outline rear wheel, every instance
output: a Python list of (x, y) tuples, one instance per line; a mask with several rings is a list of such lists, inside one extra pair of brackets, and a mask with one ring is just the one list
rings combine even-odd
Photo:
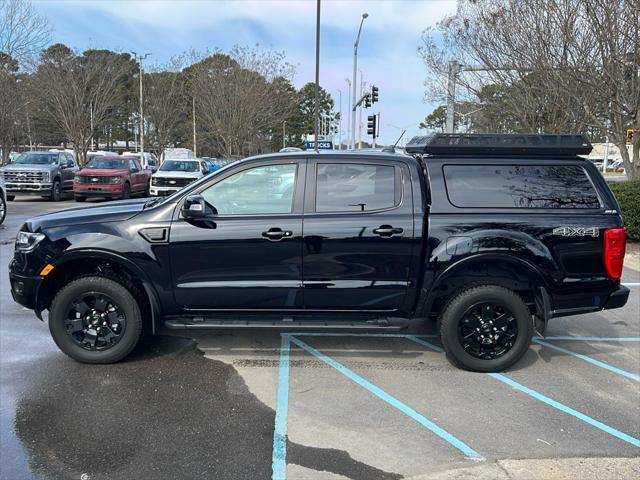
[(483, 372), (491, 372), (502, 371), (517, 362), (527, 352), (533, 333), (533, 319), (528, 307), (520, 297), (513, 291), (497, 285), (483, 285), (465, 289), (450, 301), (441, 314), (441, 336), (447, 357), (454, 365), (467, 370)]
[(56, 202), (60, 201), (62, 193), (61, 189), (61, 185), (59, 180), (54, 180), (50, 196), (50, 200)]
[(150, 185), (151, 187), (150, 181), (148, 181), (145, 190), (143, 192), (143, 196), (145, 197), (149, 197), (150, 195)]
[(71, 358), (84, 363), (114, 363), (126, 357), (138, 343), (142, 328), (141, 310), (134, 297), (135, 288), (110, 278), (95, 276), (86, 276), (73, 281), (61, 289), (52, 302), (49, 318), (49, 326), (52, 337), (60, 349)]

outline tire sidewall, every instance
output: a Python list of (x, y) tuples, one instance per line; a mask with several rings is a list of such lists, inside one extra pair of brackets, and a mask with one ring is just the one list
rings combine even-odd
[[(65, 354), (78, 361), (86, 363), (111, 363), (116, 362), (127, 356), (137, 344), (140, 337), (142, 322), (140, 309), (135, 299), (123, 285), (109, 278), (92, 276), (79, 279), (74, 281), (62, 288), (53, 301), (49, 315), (49, 329), (56, 344)], [(76, 343), (67, 332), (64, 324), (70, 304), (79, 296), (87, 292), (95, 292), (102, 293), (113, 299), (126, 317), (126, 324), (123, 338), (115, 345), (107, 350), (99, 351), (90, 351), (86, 350)]]
[(2, 207), (2, 211), (0, 214), (0, 224), (2, 224), (3, 223), (6, 216), (7, 210), (7, 202), (6, 202), (4, 197), (0, 191), (0, 204), (3, 208)]
[(131, 196), (131, 188), (129, 184), (127, 183), (126, 182), (123, 188), (123, 193), (122, 198), (125, 199), (129, 199)]
[[(533, 332), (533, 321), (529, 309), (516, 293), (502, 287), (488, 285), (470, 289), (454, 298), (444, 311), (441, 323), (441, 335), (443, 344), (448, 357), (452, 359), (454, 363), (468, 370), (483, 372), (495, 372), (504, 370), (518, 361), (528, 350)], [(509, 310), (517, 323), (518, 332), (516, 340), (512, 348), (497, 359), (488, 360), (475, 357), (465, 351), (458, 338), (458, 326), (465, 311), (474, 305), (483, 302), (492, 302)]]
[(60, 181), (58, 180), (54, 180), (54, 182), (52, 186), (51, 196), (51, 200), (55, 202), (57, 202), (61, 200), (61, 188)]

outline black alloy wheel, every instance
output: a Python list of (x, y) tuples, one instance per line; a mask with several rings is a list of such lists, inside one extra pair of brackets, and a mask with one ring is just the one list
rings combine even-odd
[(513, 314), (504, 306), (491, 302), (481, 302), (468, 308), (463, 315), (458, 325), (458, 339), (465, 351), (476, 358), (489, 360), (498, 358), (507, 353), (513, 346), (518, 336), (518, 327)]
[(126, 316), (114, 300), (104, 293), (96, 292), (88, 292), (81, 295), (72, 301), (65, 322), (65, 327), (67, 332), (75, 342), (85, 350), (96, 351), (106, 350), (116, 345), (124, 335), (126, 328)]

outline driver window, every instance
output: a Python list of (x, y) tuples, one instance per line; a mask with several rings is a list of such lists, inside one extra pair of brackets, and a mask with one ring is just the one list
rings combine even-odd
[(219, 215), (240, 214), (290, 214), (293, 210), (293, 201), (297, 164), (283, 164), (256, 167), (239, 172), (224, 179), (202, 192), (202, 195), (208, 204), (214, 207)]

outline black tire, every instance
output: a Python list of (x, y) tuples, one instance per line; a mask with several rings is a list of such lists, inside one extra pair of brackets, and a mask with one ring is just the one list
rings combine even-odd
[[(499, 372), (515, 364), (528, 351), (533, 333), (533, 319), (528, 307), (516, 292), (500, 286), (488, 284), (467, 288), (451, 299), (443, 310), (440, 317), (440, 330), (441, 338), (448, 360), (454, 365), (462, 369), (479, 372)], [(465, 342), (460, 332), (466, 327), (465, 334), (470, 327), (461, 324), (461, 322), (468, 323), (466, 313), (480, 305), (487, 303), (494, 305), (501, 311), (508, 312), (507, 318), (513, 318), (507, 327), (511, 333), (515, 327), (516, 331), (515, 338), (508, 349), (494, 358), (480, 358), (470, 352), (469, 341)], [(482, 333), (472, 333), (478, 338)], [(500, 336), (501, 342), (504, 337)]]
[(125, 183), (123, 189), (122, 199), (130, 199), (131, 197), (131, 188), (129, 184), (130, 183)]
[(2, 196), (2, 191), (0, 191), (0, 224), (2, 224), (6, 216), (6, 211), (7, 207), (6, 202), (3, 195)]
[(6, 196), (7, 200), (8, 201), (14, 201), (15, 197), (15, 195), (8, 195)]
[(149, 182), (147, 182), (146, 188), (143, 192), (143, 197), (149, 197), (150, 195), (150, 191), (151, 183)]
[(53, 183), (50, 196), (50, 200), (54, 202), (57, 202), (61, 200), (62, 194), (61, 186), (60, 181), (56, 179)]
[(87, 197), (81, 196), (76, 195), (75, 197), (74, 195), (75, 201), (80, 202), (85, 202)]
[[(56, 344), (64, 353), (75, 360), (83, 363), (104, 364), (117, 362), (128, 356), (135, 347), (140, 339), (142, 328), (142, 320), (141, 309), (136, 300), (137, 289), (133, 286), (124, 281), (118, 281), (110, 278), (98, 276), (85, 276), (72, 281), (58, 292), (51, 305), (49, 317), (49, 329)], [(65, 325), (69, 311), (75, 301), (80, 295), (94, 293), (106, 295), (116, 303), (126, 319), (126, 323), (122, 336), (117, 343), (103, 350), (89, 350), (80, 345), (67, 330)]]

